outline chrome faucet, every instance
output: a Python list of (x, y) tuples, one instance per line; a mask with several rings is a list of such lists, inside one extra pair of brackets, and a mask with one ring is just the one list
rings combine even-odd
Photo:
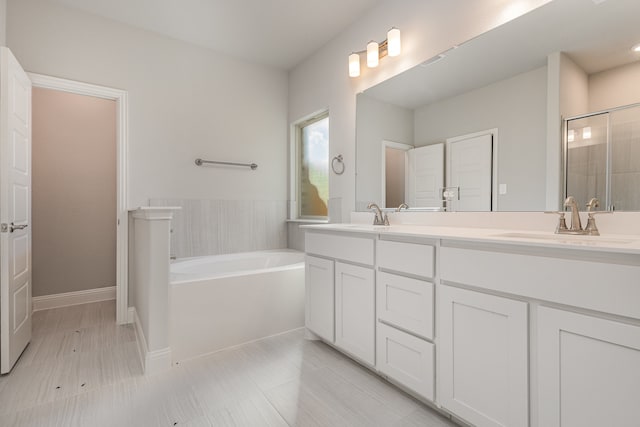
[(571, 224), (569, 228), (565, 233), (574, 234), (583, 234), (583, 233), (577, 202), (573, 196), (568, 196), (564, 203), (564, 208), (568, 207), (571, 208)]
[(406, 209), (410, 208), (409, 207), (406, 203), (401, 203), (403, 204), (400, 204), (396, 210), (396, 212), (400, 212), (403, 208)]
[(384, 225), (388, 226), (389, 224), (388, 216), (382, 212), (380, 208), (377, 204), (373, 203), (370, 203), (367, 207), (367, 209), (371, 209), (375, 210), (375, 215), (373, 225)]

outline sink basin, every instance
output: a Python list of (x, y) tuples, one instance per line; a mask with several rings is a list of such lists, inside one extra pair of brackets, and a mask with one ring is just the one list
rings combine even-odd
[(506, 233), (495, 234), (494, 237), (496, 237), (542, 240), (559, 242), (560, 243), (566, 243), (587, 245), (596, 246), (599, 244), (629, 244), (635, 241), (628, 239), (607, 238), (603, 238), (599, 236), (577, 235), (542, 233), (532, 233), (510, 232)]

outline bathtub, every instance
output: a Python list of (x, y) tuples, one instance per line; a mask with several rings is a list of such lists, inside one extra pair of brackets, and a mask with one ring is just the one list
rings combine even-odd
[(224, 255), (178, 259), (170, 264), (170, 283), (169, 342), (174, 363), (294, 329), (304, 327), (304, 253), (291, 250), (271, 250)]

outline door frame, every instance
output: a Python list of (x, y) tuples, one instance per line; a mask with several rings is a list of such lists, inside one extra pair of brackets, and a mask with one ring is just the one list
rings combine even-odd
[(128, 187), (128, 92), (123, 90), (64, 79), (35, 73), (27, 73), (32, 82), (33, 87), (49, 89), (112, 100), (116, 101), (116, 140), (117, 152), (116, 156), (117, 170), (117, 200), (116, 271), (116, 320), (118, 324), (132, 323), (128, 313), (128, 211), (127, 207)]
[(450, 181), (450, 164), (449, 166), (450, 157), (449, 153), (451, 143), (453, 143), (472, 138), (480, 137), (486, 135), (492, 135), (492, 178), (491, 189), (492, 195), (491, 212), (499, 211), (498, 206), (498, 128), (490, 129), (454, 137), (448, 138), (445, 141), (445, 186), (448, 186)]
[(389, 140), (382, 140), (381, 151), (381, 207), (386, 208), (386, 149), (387, 147), (405, 151), (405, 194), (404, 198), (407, 199), (407, 189), (408, 167), (408, 161), (407, 154), (409, 150), (415, 148), (414, 146), (406, 143), (397, 142)]

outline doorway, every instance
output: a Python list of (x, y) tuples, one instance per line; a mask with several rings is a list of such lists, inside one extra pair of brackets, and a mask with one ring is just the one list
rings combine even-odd
[[(43, 254), (48, 242), (64, 240), (63, 244), (69, 245), (69, 253), (78, 253), (78, 247), (85, 246), (89, 256), (81, 251), (78, 261), (83, 264), (77, 266), (79, 274), (73, 278), (79, 281), (93, 274), (97, 281), (73, 285), (64, 289), (65, 284), (55, 283), (50, 288), (63, 297), (71, 298), (72, 303), (91, 301), (97, 294), (115, 291), (116, 305), (116, 320), (118, 324), (130, 323), (128, 311), (127, 250), (127, 224), (126, 195), (127, 95), (125, 91), (98, 86), (36, 74), (29, 74), (34, 90), (34, 102), (42, 101), (51, 105), (61, 101), (80, 109), (78, 117), (86, 131), (97, 130), (99, 135), (111, 132), (113, 147), (99, 148), (91, 156), (92, 148), (83, 147), (82, 135), (73, 144), (68, 141), (70, 135), (62, 135), (66, 148), (57, 149), (50, 146), (43, 158), (36, 151), (38, 147), (34, 146), (34, 167), (44, 164), (43, 178), (53, 173), (59, 178), (62, 174), (68, 185), (75, 190), (74, 197), (57, 196), (46, 190), (49, 183), (44, 182), (40, 191), (34, 192), (34, 198), (43, 195), (43, 199), (34, 200), (34, 206), (48, 207), (50, 212), (33, 214), (36, 222), (40, 216), (40, 222), (43, 226), (52, 219), (45, 216), (55, 213), (61, 217), (54, 223), (58, 229), (47, 234), (41, 242), (38, 235), (34, 237), (34, 250), (38, 256), (39, 245)], [(106, 112), (111, 109), (111, 130), (100, 129), (99, 121), (89, 125), (82, 116), (89, 108)], [(37, 267), (41, 261), (41, 269), (53, 272), (60, 269), (60, 265), (74, 265), (71, 259), (58, 260), (34, 260)], [(110, 233), (114, 239), (106, 249), (96, 248), (90, 235), (94, 234), (104, 241)], [(97, 206), (91, 200), (101, 202), (101, 196), (111, 199), (111, 207)], [(103, 259), (113, 248), (112, 262)], [(96, 230), (98, 218), (104, 224), (101, 230)], [(109, 273), (106, 266), (110, 262), (116, 270)], [(49, 165), (57, 160), (65, 164)], [(38, 185), (39, 179), (37, 175), (33, 183)], [(93, 173), (102, 168), (102, 175)], [(85, 230), (76, 229), (82, 224)]]

